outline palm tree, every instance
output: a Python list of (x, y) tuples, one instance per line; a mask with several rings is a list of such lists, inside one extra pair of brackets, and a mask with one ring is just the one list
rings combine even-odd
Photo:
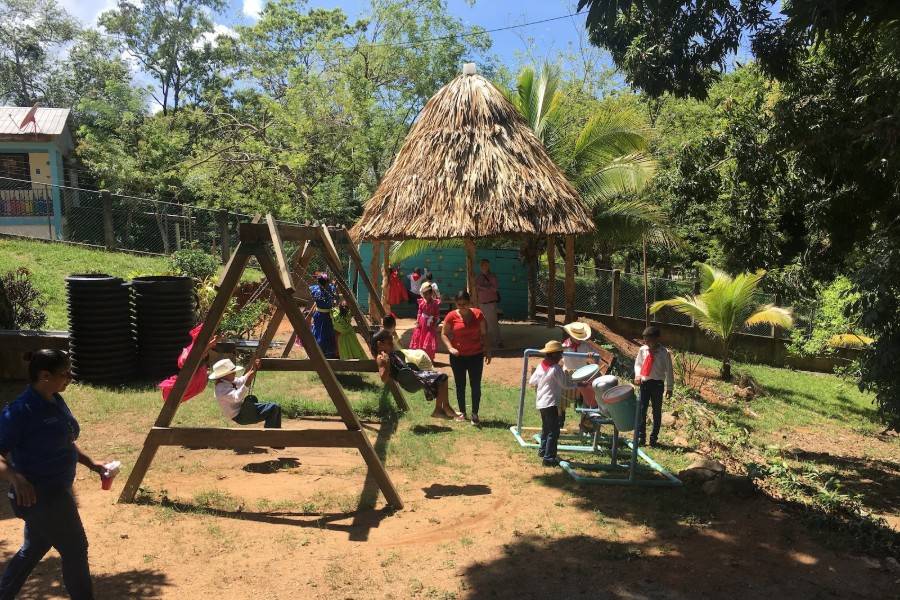
[(678, 297), (654, 303), (651, 307), (651, 312), (655, 313), (667, 306), (693, 318), (697, 325), (712, 335), (722, 340), (721, 375), (726, 381), (731, 378), (730, 354), (733, 337), (742, 327), (763, 324), (767, 324), (788, 329), (793, 326), (792, 310), (770, 304), (758, 304), (754, 299), (760, 283), (765, 274), (764, 270), (732, 276), (709, 265), (699, 263), (702, 293), (695, 296)]

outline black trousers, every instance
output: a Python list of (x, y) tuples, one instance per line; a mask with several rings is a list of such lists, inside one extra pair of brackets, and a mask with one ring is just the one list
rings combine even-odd
[(456, 356), (450, 355), (450, 364), (454, 377), (457, 400), (460, 412), (466, 414), (466, 392), (467, 374), (471, 386), (472, 394), (472, 414), (478, 414), (480, 406), (481, 394), (481, 383), (484, 364), (484, 353), (470, 356)]
[(641, 417), (637, 425), (639, 439), (643, 444), (646, 440), (646, 423), (648, 408), (652, 405), (652, 411), (653, 425), (650, 437), (651, 442), (657, 441), (661, 425), (663, 396), (664, 392), (664, 382), (660, 380), (646, 380), (641, 383), (639, 394)]
[(552, 460), (557, 458), (557, 449), (560, 432), (560, 420), (557, 405), (552, 407), (539, 409), (542, 422), (542, 429), (538, 454), (541, 457), (546, 460)]
[(34, 568), (52, 547), (58, 551), (62, 560), (63, 583), (72, 600), (93, 600), (91, 577), (88, 562), (88, 544), (71, 487), (57, 490), (37, 490), (37, 503), (29, 507), (19, 507), (15, 499), (11, 498), (14, 514), (25, 522), (23, 544), (10, 560), (0, 580), (0, 600), (13, 600)]

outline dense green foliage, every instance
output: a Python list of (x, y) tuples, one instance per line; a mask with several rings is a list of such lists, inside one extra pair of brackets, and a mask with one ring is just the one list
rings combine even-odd
[(214, 277), (217, 273), (219, 268), (219, 262), (218, 258), (204, 251), (193, 249), (184, 249), (174, 252), (169, 258), (169, 265), (172, 272), (184, 276), (190, 277), (199, 282), (203, 282)]
[(3, 299), (0, 303), (8, 305), (11, 310), (11, 329), (31, 329), (38, 330), (43, 328), (47, 321), (46, 309), (48, 302), (46, 298), (34, 285), (30, 271), (23, 266), (0, 275), (0, 295)]
[[(900, 254), (896, 251), (900, 218), (900, 125), (895, 101), (900, 93), (900, 4), (889, 0), (794, 0), (784, 3), (781, 15), (771, 15), (768, 2), (753, 0), (703, 2), (582, 0), (578, 6), (590, 8), (588, 23), (592, 41), (608, 49), (628, 80), (648, 93), (684, 139), (672, 161), (664, 165), (659, 184), (698, 252), (732, 269), (768, 268), (790, 302), (799, 299), (844, 273), (852, 279), (860, 296), (858, 306), (846, 314), (860, 316), (860, 322), (851, 324), (876, 338), (862, 362), (861, 386), (877, 391), (877, 401), (885, 419), (894, 429), (900, 428), (900, 394), (895, 365), (900, 356), (897, 291), (900, 286)], [(744, 35), (748, 38), (757, 63), (723, 76)], [(670, 100), (667, 95), (704, 99), (699, 104)], [(696, 113), (699, 132), (680, 113)]]

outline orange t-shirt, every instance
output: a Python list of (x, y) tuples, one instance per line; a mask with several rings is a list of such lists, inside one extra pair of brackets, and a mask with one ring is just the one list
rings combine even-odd
[(472, 356), (480, 354), (484, 351), (481, 339), (481, 323), (485, 320), (482, 311), (475, 308), (470, 308), (471, 315), (467, 322), (463, 319), (458, 310), (453, 310), (445, 317), (443, 324), (445, 333), (461, 356)]

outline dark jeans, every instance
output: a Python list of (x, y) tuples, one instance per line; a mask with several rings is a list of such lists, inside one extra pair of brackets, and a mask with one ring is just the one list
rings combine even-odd
[(90, 600), (94, 599), (88, 560), (88, 543), (71, 488), (52, 491), (36, 491), (37, 503), (29, 507), (17, 507), (15, 499), (11, 499), (14, 513), (25, 521), (23, 545), (9, 562), (0, 582), (0, 600), (10, 600), (14, 599), (34, 568), (51, 547), (56, 548), (61, 557), (64, 586), (72, 600)]
[(265, 420), (265, 428), (281, 428), (281, 409), (279, 405), (274, 403), (258, 403), (258, 398), (254, 395), (248, 395), (243, 402), (239, 414), (233, 420), (237, 423), (243, 425), (255, 424)]
[(646, 442), (646, 422), (648, 407), (652, 404), (652, 410), (653, 426), (650, 437), (652, 443), (657, 441), (661, 424), (664, 387), (664, 382), (660, 380), (646, 380), (641, 383), (639, 392), (640, 410), (640, 418), (637, 424), (638, 432), (638, 437), (642, 444)]
[(457, 399), (460, 412), (466, 415), (466, 392), (467, 374), (471, 385), (472, 394), (472, 414), (478, 414), (480, 406), (481, 394), (481, 382), (484, 364), (484, 353), (470, 356), (456, 356), (450, 355), (450, 364), (454, 377)]
[(540, 409), (542, 428), (540, 443), (538, 454), (545, 460), (557, 459), (557, 447), (560, 434), (560, 420), (557, 406)]

